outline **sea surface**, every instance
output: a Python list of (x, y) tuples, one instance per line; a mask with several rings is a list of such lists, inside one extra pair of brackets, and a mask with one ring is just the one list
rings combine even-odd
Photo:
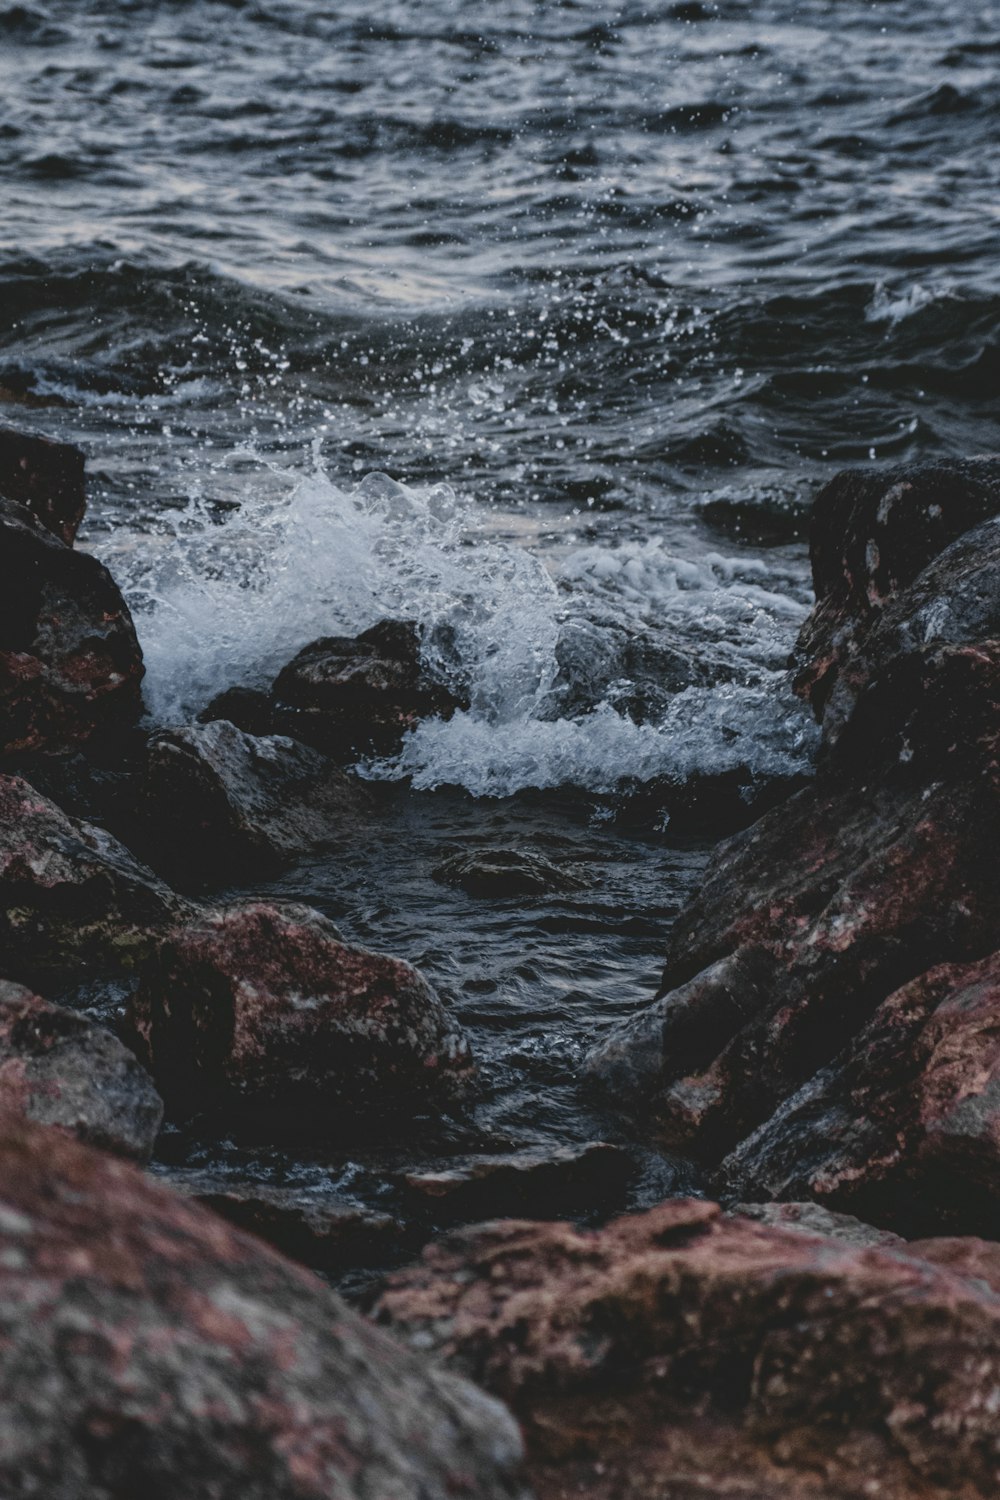
[[(398, 758), (362, 768), (381, 788), (381, 813), (353, 851), (315, 857), (258, 890), (310, 901), (334, 915), (347, 936), (417, 961), (456, 1006), (483, 1058), (483, 1091), (468, 1119), (427, 1123), (394, 1156), (552, 1146), (609, 1135), (638, 1150), (636, 1201), (661, 1191), (673, 1170), (578, 1089), (578, 1059), (608, 1024), (652, 995), (671, 916), (695, 885), (718, 827), (671, 814), (669, 792), (695, 777), (732, 776), (746, 793), (809, 773), (816, 731), (785, 685), (784, 660), (810, 602), (806, 533), (812, 496), (838, 467), (979, 454), (997, 449), (1000, 351), (1000, 2), (943, 7), (928, 0), (714, 0), (621, 4), (582, 0), (345, 0), (50, 0), (0, 7), (0, 419), (80, 443), (90, 456), (90, 510), (80, 542), (108, 562), (132, 603), (146, 656), (150, 722), (188, 721), (222, 687), (261, 683), (318, 634), (353, 633), (388, 615), (419, 621), (430, 666), (470, 694), (470, 710), (417, 728)], [(582, 893), (489, 902), (440, 886), (430, 873), (446, 853), (499, 847), (538, 852), (583, 874)], [(317, 1149), (309, 1163), (227, 1147), (229, 1168), (395, 1203), (384, 1159), (364, 1139)], [(220, 1165), (219, 1142), (183, 1140), (172, 1157)]]

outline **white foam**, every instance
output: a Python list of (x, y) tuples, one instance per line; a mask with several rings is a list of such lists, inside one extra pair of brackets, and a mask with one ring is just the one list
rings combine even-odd
[[(247, 477), (254, 493), (223, 525), (196, 501), (158, 534), (116, 532), (99, 546), (133, 606), (147, 665), (146, 694), (150, 712), (160, 723), (193, 717), (216, 692), (235, 684), (265, 685), (300, 647), (322, 635), (355, 634), (388, 616), (418, 621), (430, 669), (468, 692), (469, 711), (419, 725), (396, 760), (367, 768), (370, 776), (410, 777), (418, 788), (453, 783), (490, 797), (567, 783), (607, 791), (622, 781), (748, 766), (767, 775), (798, 771), (808, 762), (812, 734), (801, 710), (783, 696), (780, 668), (805, 607), (793, 583), (757, 559), (711, 553), (691, 560), (675, 555), (658, 539), (578, 547), (548, 567), (526, 547), (497, 537), (472, 506), (446, 486), (410, 487), (373, 473), (353, 489), (335, 485), (317, 464), (304, 477), (271, 469)], [(597, 696), (571, 717), (561, 716), (559, 636), (579, 623), (623, 637), (682, 639), (690, 653), (709, 647), (731, 681), (674, 695), (658, 722), (638, 725)]]
[(892, 291), (882, 282), (875, 287), (872, 299), (865, 311), (866, 321), (873, 323), (887, 323), (893, 327), (948, 294), (935, 291), (916, 282), (902, 290)]

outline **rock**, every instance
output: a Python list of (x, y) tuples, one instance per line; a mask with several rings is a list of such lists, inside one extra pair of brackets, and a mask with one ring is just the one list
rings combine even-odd
[(1000, 1297), (984, 1283), (905, 1254), (726, 1217), (707, 1202), (677, 1200), (594, 1233), (561, 1224), (504, 1222), (453, 1233), (428, 1247), (419, 1265), (391, 1275), (375, 1311), (379, 1320), (508, 1401), (524, 1425), (531, 1483), (539, 1500), (582, 1494), (593, 1500), (662, 1500), (698, 1496), (711, 1500), (848, 1500), (876, 1493), (883, 1500), (968, 1500), (994, 1495), (1000, 1482)]
[(403, 1227), (391, 1215), (372, 1211), (332, 1193), (323, 1193), (311, 1187), (282, 1187), (200, 1170), (174, 1170), (160, 1175), (160, 1180), (206, 1206), (242, 1230), (254, 1233), (297, 1261), (330, 1274), (387, 1260), (394, 1254), (403, 1238)]
[(274, 734), (274, 705), (269, 695), (258, 690), (234, 686), (217, 695), (198, 717), (198, 723), (209, 723), (216, 720), (228, 720), (248, 735), (265, 736)]
[(27, 984), (64, 986), (81, 981), (92, 968), (120, 971), (135, 966), (153, 947), (157, 933), (191, 908), (104, 830), (69, 817), (20, 777), (0, 775), (0, 953), (5, 971), (12, 978)]
[(106, 1500), (113, 1495), (185, 1496), (185, 1500), (363, 1500), (456, 1500), (512, 1500), (522, 1494), (517, 1473), (520, 1444), (514, 1424), (499, 1405), (459, 1379), (416, 1358), (358, 1317), (316, 1279), (198, 1206), (156, 1185), (134, 1168), (44, 1129), (0, 1134), (0, 1491), (8, 1497), (46, 1496), (46, 1500)]
[(142, 657), (129, 611), (108, 570), (94, 557), (70, 550), (20, 504), (0, 498), (0, 755), (71, 746), (89, 739), (98, 729), (112, 729), (136, 719), (141, 706)]
[(800, 635), (795, 651), (796, 689), (807, 698), (820, 718), (841, 669), (855, 655), (888, 599), (907, 587), (949, 544), (982, 521), (1000, 513), (1000, 458), (881, 469), (851, 469), (836, 475), (815, 500), (810, 525), (810, 549), (817, 605)]
[(85, 455), (74, 446), (0, 426), (0, 497), (26, 506), (46, 529), (68, 546), (72, 545), (85, 510), (84, 473)]
[(422, 664), (419, 633), (414, 623), (385, 620), (355, 638), (333, 637), (320, 639), (303, 649), (279, 674), (273, 686), (275, 728), (340, 759), (368, 753), (391, 754), (399, 749), (403, 735), (421, 719), (437, 715), (448, 716), (459, 706), (459, 700), (448, 690), (428, 677)]
[(0, 1119), (6, 1128), (11, 1121), (28, 1120), (73, 1134), (92, 1145), (124, 1157), (148, 1161), (162, 1120), (163, 1106), (149, 1078), (132, 1055), (111, 1033), (81, 1016), (46, 1001), (15, 984), (0, 979)]
[(808, 1197), (916, 1236), (944, 1229), (957, 1233), (1000, 1235), (1000, 953), (966, 966), (946, 965), (928, 972), (887, 998), (857, 1037), (725, 1160), (718, 1176), (719, 1190), (729, 1194), (783, 1198)]
[(164, 730), (150, 738), (141, 802), (147, 823), (171, 865), (196, 866), (201, 872), (248, 861), (268, 863), (291, 858), (355, 829), (371, 804), (365, 789), (318, 752), (282, 736), (254, 737), (222, 719), (205, 724)]
[(222, 1106), (252, 1128), (333, 1129), (345, 1112), (403, 1110), (431, 1102), (451, 1104), (462, 1096), (474, 1070), (467, 1041), (428, 982), (406, 962), (344, 945), (329, 920), (309, 908), (258, 902), (215, 911), (176, 928), (163, 941), (130, 1002), (129, 1017), (140, 1050), (174, 1117)]
[(583, 1145), (494, 1155), (476, 1155), (449, 1159), (405, 1172), (398, 1178), (411, 1200), (427, 1209), (436, 1220), (521, 1216), (549, 1218), (555, 1215), (577, 1216), (599, 1208), (612, 1195), (620, 1199), (636, 1167), (630, 1154), (620, 1147), (596, 1140)]
[(871, 1246), (890, 1249), (906, 1250), (906, 1242), (902, 1237), (889, 1231), (879, 1229), (853, 1216), (831, 1211), (814, 1202), (770, 1202), (753, 1203), (740, 1202), (728, 1210), (734, 1218), (750, 1219), (758, 1223), (794, 1232), (829, 1238), (860, 1247)]
[(495, 848), (456, 853), (445, 860), (433, 870), (433, 878), (443, 884), (460, 888), (472, 896), (502, 899), (517, 896), (529, 896), (567, 893), (586, 889), (586, 882), (567, 868), (558, 866), (543, 856), (529, 851), (509, 848)]

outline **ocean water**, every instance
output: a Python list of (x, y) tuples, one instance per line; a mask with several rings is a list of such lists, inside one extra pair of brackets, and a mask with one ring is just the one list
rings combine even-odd
[[(714, 831), (672, 827), (654, 788), (730, 771), (752, 786), (809, 772), (815, 730), (787, 690), (783, 663), (810, 601), (806, 538), (811, 498), (837, 468), (995, 450), (1000, 359), (1000, 6), (989, 0), (943, 10), (928, 0), (435, 1), (324, 5), (302, 0), (47, 0), (0, 7), (0, 418), (81, 443), (90, 455), (90, 510), (80, 542), (107, 560), (132, 602), (147, 660), (150, 721), (180, 722), (233, 682), (262, 684), (308, 640), (399, 614), (420, 621), (428, 664), (469, 692), (469, 711), (419, 727), (396, 759), (362, 768), (384, 788), (381, 821), (351, 862), (307, 861), (277, 888), (334, 912), (347, 933), (421, 962), (474, 1029), (491, 1087), (454, 1141), (551, 1143), (622, 1129), (576, 1097), (573, 1060), (603, 1026), (651, 993), (668, 919), (699, 875)], [(575, 860), (591, 873), (584, 896), (492, 906), (444, 891), (428, 875), (440, 850), (513, 844)]]

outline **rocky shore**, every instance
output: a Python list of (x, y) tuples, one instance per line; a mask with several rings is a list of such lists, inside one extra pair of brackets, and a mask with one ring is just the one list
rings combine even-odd
[[(382, 1213), (174, 1166), (162, 1152), (156, 1181), (141, 1167), (193, 1117), (217, 1141), (334, 1138), (447, 1124), (481, 1085), (471, 1041), (443, 998), (412, 964), (349, 942), (319, 910), (274, 898), (222, 900), (227, 877), (348, 841), (371, 814), (371, 793), (349, 768), (361, 753), (388, 753), (421, 717), (455, 712), (462, 696), (426, 674), (414, 625), (387, 620), (353, 641), (329, 636), (300, 651), (264, 692), (232, 687), (197, 722), (150, 730), (141, 717), (142, 657), (130, 611), (106, 568), (72, 544), (84, 510), (83, 457), (65, 446), (3, 430), (0, 452), (0, 1485), (4, 1496), (102, 1500), (134, 1494), (435, 1500), (465, 1495), (612, 1500), (974, 1499), (1000, 1490), (1000, 479), (1000, 460), (842, 474), (816, 499), (810, 534), (816, 605), (799, 638), (790, 671), (822, 727), (815, 779), (761, 792), (762, 816), (718, 847), (699, 891), (673, 923), (660, 995), (592, 1044), (577, 1083), (646, 1146), (697, 1162), (706, 1190), (603, 1223), (636, 1166), (636, 1152), (601, 1140), (548, 1153), (452, 1150), (402, 1173), (392, 1201), (419, 1204), (409, 1227)], [(488, 900), (584, 884), (577, 871), (499, 847), (489, 859), (444, 861), (437, 878)], [(407, 1260), (354, 1310), (299, 1263), (348, 1272), (393, 1237)], [(699, 787), (688, 811), (714, 828), (711, 787)], [(430, 1242), (413, 1225), (456, 1226)]]

